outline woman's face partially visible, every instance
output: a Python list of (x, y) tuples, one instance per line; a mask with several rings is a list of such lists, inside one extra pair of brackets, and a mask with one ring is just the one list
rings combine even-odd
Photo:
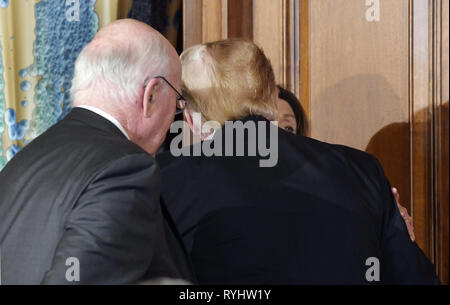
[(277, 100), (278, 110), (278, 126), (288, 132), (295, 134), (297, 133), (297, 124), (295, 116), (293, 111), (289, 104), (289, 103), (282, 99), (278, 98)]

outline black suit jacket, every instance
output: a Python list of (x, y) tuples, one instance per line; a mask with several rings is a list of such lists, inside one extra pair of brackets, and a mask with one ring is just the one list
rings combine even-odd
[[(161, 166), (162, 182), (162, 196), (184, 240), (190, 254), (199, 283), (208, 284), (363, 284), (384, 283), (407, 284), (427, 284), (438, 283), (433, 266), (416, 244), (411, 241), (390, 190), (389, 184), (378, 161), (372, 156), (360, 151), (346, 147), (324, 143), (305, 137), (299, 137), (278, 129), (278, 163), (274, 168), (259, 167), (260, 156), (229, 157), (207, 156), (174, 158), (168, 152), (156, 157)], [(368, 281), (375, 265), (371, 258), (375, 258), (379, 261), (380, 281)], [(265, 121), (269, 127), (268, 121), (260, 117), (246, 117), (242, 122)], [(214, 137), (220, 134), (223, 140), (225, 135), (223, 127)], [(245, 146), (250, 138), (245, 137)]]
[[(159, 168), (152, 157), (125, 137), (112, 123), (91, 111), (76, 107), (61, 121), (30, 143), (10, 161), (0, 173), (0, 239), (2, 284), (130, 284), (156, 277), (181, 278), (193, 281), (189, 262), (181, 241), (160, 203), (160, 179)], [(67, 282), (66, 271), (75, 265), (70, 257), (79, 259), (80, 282)], [(67, 274), (74, 275), (72, 268)]]

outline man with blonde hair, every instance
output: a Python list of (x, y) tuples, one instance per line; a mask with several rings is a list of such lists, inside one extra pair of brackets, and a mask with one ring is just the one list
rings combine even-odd
[(162, 35), (144, 23), (128, 19), (114, 22), (101, 29), (96, 36), (83, 50), (76, 61), (71, 96), (74, 108), (65, 118), (29, 144), (9, 162), (0, 174), (0, 239), (2, 284), (132, 284), (152, 279), (169, 278), (193, 279), (188, 259), (164, 208), (160, 203), (160, 182), (159, 169), (153, 157), (163, 140), (175, 114), (181, 82), (181, 65), (176, 51)]
[[(276, 101), (277, 93), (273, 71), (263, 52), (251, 42), (239, 40), (225, 40), (191, 47), (182, 54), (182, 75), (184, 95), (188, 102), (185, 114), (191, 130), (204, 140), (181, 151), (196, 151), (201, 153), (173, 157), (174, 150), (158, 157), (162, 171), (162, 196), (184, 240), (192, 259), (199, 283), (204, 284), (427, 284), (438, 282), (432, 265), (415, 243), (410, 240), (407, 229), (394, 200), (387, 180), (379, 163), (373, 156), (351, 148), (324, 143), (305, 137), (299, 137), (276, 127), (271, 121), (277, 117)], [(272, 166), (260, 166), (267, 143), (274, 144), (278, 161)], [(196, 111), (201, 113), (201, 119), (195, 119)]]
[[(236, 40), (230, 39), (191, 47), (182, 53), (181, 60), (183, 65), (182, 78), (184, 86), (192, 102), (190, 108), (201, 113), (205, 120), (212, 120), (217, 121), (222, 125), (226, 121), (249, 115), (257, 115), (275, 121), (277, 117), (277, 107), (276, 100), (278, 93), (272, 68), (269, 61), (261, 50), (253, 43), (243, 40)], [(187, 112), (189, 120), (191, 114)]]

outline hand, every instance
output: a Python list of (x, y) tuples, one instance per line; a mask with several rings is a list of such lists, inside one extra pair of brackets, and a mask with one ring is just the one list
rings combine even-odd
[(401, 205), (400, 206), (399, 199), (399, 195), (398, 191), (395, 187), (391, 189), (391, 190), (394, 196), (401, 215), (403, 218), (406, 224), (408, 232), (412, 241), (414, 242), (415, 241), (415, 237), (412, 217), (408, 214), (407, 209)]

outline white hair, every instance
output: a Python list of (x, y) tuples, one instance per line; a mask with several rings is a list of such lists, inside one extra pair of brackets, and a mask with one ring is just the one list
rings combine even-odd
[(70, 92), (73, 106), (76, 106), (83, 102), (83, 96), (91, 92), (95, 92), (103, 96), (120, 108), (125, 108), (138, 101), (143, 93), (145, 83), (148, 83), (149, 78), (160, 75), (165, 76), (170, 72), (170, 66), (169, 51), (162, 38), (154, 34), (140, 35), (137, 41), (132, 41), (128, 39), (124, 42), (118, 40), (111, 37), (105, 42), (100, 43), (94, 46), (89, 44), (85, 47), (79, 55), (75, 64), (74, 75)]

